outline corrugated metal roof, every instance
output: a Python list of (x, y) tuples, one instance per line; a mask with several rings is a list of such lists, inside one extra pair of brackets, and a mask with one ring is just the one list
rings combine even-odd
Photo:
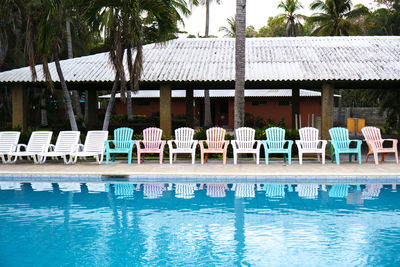
[[(245, 97), (292, 97), (292, 89), (245, 89)], [(131, 95), (134, 98), (159, 98), (160, 96), (159, 90), (143, 90)], [(228, 90), (224, 90), (212, 89), (208, 91), (210, 92), (210, 97), (234, 97), (235, 91), (232, 89)], [(300, 97), (320, 97), (321, 93), (317, 91), (308, 90), (300, 89)], [(172, 98), (182, 98), (186, 97), (186, 90), (172, 90)], [(194, 90), (194, 97), (199, 98), (204, 98), (204, 90)], [(99, 96), (99, 98), (103, 98), (105, 99), (110, 98), (110, 94)], [(120, 93), (116, 93), (116, 98), (120, 98)], [(340, 95), (335, 95), (335, 97), (340, 97)]]
[[(246, 43), (246, 81), (281, 81), (338, 80), (400, 80), (400, 36), (353, 36), (351, 37), (301, 37), (247, 38)], [(230, 38), (198, 38), (193, 39), (178, 39), (170, 41), (163, 45), (152, 44), (144, 46), (144, 61), (142, 81), (147, 82), (190, 81), (234, 81), (234, 56), (235, 40)], [(108, 52), (93, 55), (60, 61), (66, 81), (73, 82), (91, 82), (114, 81), (114, 71), (108, 59)], [(30, 68), (26, 67), (0, 73), (0, 82), (31, 82)], [(50, 67), (54, 81), (59, 81), (53, 62)], [(38, 66), (38, 81), (43, 81), (42, 67)]]

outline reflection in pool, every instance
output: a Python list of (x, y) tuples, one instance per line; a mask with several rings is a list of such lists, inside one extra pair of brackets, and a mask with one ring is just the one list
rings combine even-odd
[(397, 185), (367, 184), (256, 184), (242, 183), (234, 184), (174, 183), (140, 184), (118, 183), (114, 184), (94, 183), (52, 183), (36, 182), (28, 183), (0, 182), (0, 266), (46, 265), (51, 266), (69, 265), (86, 266), (135, 265), (157, 266), (164, 265), (195, 265), (308, 266), (330, 266), (395, 265), (400, 263), (400, 196)]

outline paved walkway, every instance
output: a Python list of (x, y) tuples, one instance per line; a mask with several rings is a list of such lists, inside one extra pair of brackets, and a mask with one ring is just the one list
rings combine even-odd
[(211, 160), (202, 166), (198, 161), (195, 165), (190, 164), (190, 160), (179, 160), (171, 166), (166, 160), (161, 166), (156, 160), (147, 160), (139, 166), (136, 161), (129, 166), (126, 161), (117, 161), (108, 165), (104, 163), (99, 165), (89, 159), (88, 161), (80, 160), (76, 165), (64, 165), (61, 160), (57, 162), (50, 161), (42, 165), (36, 165), (30, 162), (19, 162), (15, 164), (7, 164), (0, 165), (0, 177), (13, 176), (29, 177), (36, 176), (91, 176), (114, 177), (151, 177), (204, 178), (208, 177), (231, 178), (239, 177), (244, 178), (271, 178), (275, 179), (292, 177), (290, 178), (328, 178), (339, 177), (344, 178), (348, 177), (357, 178), (397, 178), (400, 182), (400, 164), (396, 164), (393, 159), (388, 159), (383, 163), (376, 165), (371, 161), (363, 164), (344, 162), (339, 165), (334, 164), (329, 161), (324, 165), (315, 160), (303, 162), (303, 165), (299, 165), (297, 161), (293, 161), (291, 165), (286, 165), (281, 161), (273, 161), (267, 166), (262, 160), (260, 165), (256, 165), (253, 161), (241, 160), (238, 165), (234, 165), (232, 160), (228, 160), (227, 164), (223, 165), (221, 160)]

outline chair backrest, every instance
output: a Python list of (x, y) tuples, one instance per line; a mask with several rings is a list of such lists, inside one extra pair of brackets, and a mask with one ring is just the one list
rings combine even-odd
[(378, 148), (383, 148), (383, 138), (382, 140), (380, 129), (376, 127), (365, 127), (361, 130), (367, 142), (374, 143), (375, 147)]
[(242, 127), (235, 130), (235, 140), (237, 144), (240, 149), (248, 149), (253, 148), (254, 143), (255, 139), (255, 130), (251, 128), (247, 127)]
[(158, 148), (160, 144), (162, 136), (162, 129), (154, 127), (150, 127), (143, 130), (143, 144), (145, 148)]
[(270, 149), (282, 149), (284, 148), (285, 140), (285, 130), (281, 128), (277, 127), (272, 127), (265, 130), (266, 134), (266, 138), (268, 141), (268, 145)]
[(38, 152), (36, 153), (44, 152), (43, 149), (44, 149), (50, 144), (52, 136), (52, 131), (35, 131), (31, 133), (31, 135), (29, 141), (27, 145), (26, 151), (31, 152)]
[(299, 128), (300, 142), (302, 143), (302, 147), (307, 149), (311, 149), (318, 148), (319, 132), (319, 130), (313, 127), (304, 127), (300, 129)]
[(13, 149), (17, 147), (16, 146), (18, 143), (20, 135), (20, 132), (18, 131), (3, 131), (5, 132), (0, 132), (0, 153), (6, 153), (13, 152)]
[(132, 141), (133, 131), (134, 133), (133, 129), (125, 127), (120, 127), (122, 128), (115, 129), (114, 132), (114, 142), (115, 148), (129, 148), (130, 145), (128, 141)]
[(191, 148), (193, 141), (194, 134), (194, 130), (190, 128), (186, 127), (182, 127), (175, 130), (175, 141), (177, 148)]
[(350, 139), (349, 138), (349, 132), (347, 128), (339, 127), (334, 127), (329, 130), (329, 133), (331, 137), (332, 141), (334, 141), (338, 147), (339, 148), (348, 148)]
[(88, 131), (87, 134), (83, 150), (85, 152), (95, 152), (102, 153), (104, 152), (105, 142), (108, 138), (108, 131), (105, 131), (96, 130), (92, 131)]
[(67, 153), (72, 151), (73, 147), (77, 146), (79, 141), (80, 133), (79, 131), (61, 131), (58, 136), (55, 146), (55, 152), (63, 152)]
[(212, 127), (214, 128), (209, 128), (206, 132), (207, 138), (207, 142), (208, 148), (213, 148), (220, 149), (223, 147), (225, 139), (226, 131), (225, 129), (218, 127)]

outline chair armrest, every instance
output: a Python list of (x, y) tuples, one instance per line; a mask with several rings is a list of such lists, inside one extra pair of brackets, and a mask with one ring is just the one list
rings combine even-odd
[(27, 148), (27, 145), (23, 144), (18, 144), (17, 147), (17, 152), (21, 152), (21, 148), (24, 148), (25, 152)]
[(193, 140), (192, 145), (192, 149), (196, 149), (196, 148), (198, 144), (198, 140)]
[(202, 151), (205, 147), (204, 146), (204, 143), (207, 141), (205, 140), (200, 140), (198, 141), (201, 149)]
[(264, 149), (269, 149), (269, 147), (268, 140), (263, 140), (261, 141), (263, 146), (264, 146)]
[(286, 142), (288, 145), (288, 149), (292, 149), (290, 148), (292, 147), (294, 142), (292, 141), (294, 140), (285, 140), (285, 144)]
[(387, 141), (390, 142), (392, 142), (392, 146), (393, 148), (397, 147), (398, 140), (396, 139), (383, 139), (383, 143)]
[(141, 147), (142, 140), (135, 140), (136, 147), (139, 152), (142, 148)]
[(164, 140), (163, 139), (160, 143), (159, 149), (162, 150), (163, 150), (165, 145), (166, 145), (166, 141)]
[(356, 142), (357, 148), (361, 147), (362, 143), (362, 140), (351, 139), (349, 143), (349, 147), (352, 142)]
[(174, 140), (168, 140), (167, 142), (169, 149), (170, 150), (174, 149), (173, 144), (174, 142), (175, 144)]
[(301, 140), (295, 140), (295, 143), (298, 148), (298, 150), (302, 150), (303, 149)]
[(325, 150), (327, 143), (328, 143), (327, 140), (319, 140), (319, 141), (321, 144), (321, 149)]
[(256, 149), (259, 150), (262, 144), (261, 140), (255, 140), (256, 144)]
[(114, 142), (114, 140), (106, 140), (104, 143), (106, 147), (106, 149), (109, 149), (110, 147), (110, 143), (116, 144)]
[(228, 146), (229, 146), (230, 142), (228, 139), (226, 142), (225, 140), (222, 148), (223, 150), (227, 150)]
[(234, 151), (238, 148), (238, 146), (236, 140), (231, 140), (231, 144)]

